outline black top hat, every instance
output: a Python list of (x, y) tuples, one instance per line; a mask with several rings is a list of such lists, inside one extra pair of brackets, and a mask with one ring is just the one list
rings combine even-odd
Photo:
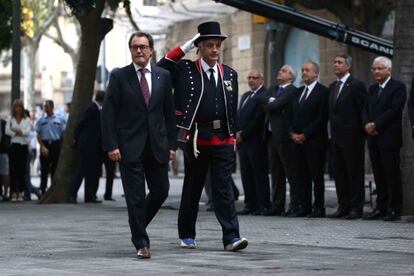
[(221, 40), (223, 40), (227, 38), (227, 36), (222, 34), (221, 33), (220, 29), (220, 25), (218, 22), (214, 21), (208, 21), (210, 22), (205, 22), (200, 24), (198, 27), (198, 31), (201, 35), (194, 41), (194, 45), (197, 47), (199, 42), (205, 39), (213, 38), (217, 38)]

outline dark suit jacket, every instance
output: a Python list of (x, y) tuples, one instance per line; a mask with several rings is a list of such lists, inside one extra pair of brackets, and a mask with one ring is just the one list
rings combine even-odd
[[(290, 139), (289, 134), (289, 124), (288, 111), (292, 104), (293, 99), (296, 97), (298, 92), (296, 87), (291, 84), (286, 86), (282, 94), (271, 103), (267, 103), (264, 107), (264, 111), (267, 112), (268, 118), (271, 126), (273, 139), (278, 142), (288, 141)], [(278, 88), (278, 86), (268, 90), (267, 95), (268, 95), (267, 100), (271, 97), (275, 97), (275, 92)]]
[[(413, 77), (411, 85), (410, 95), (409, 99), (407, 103), (407, 105), (411, 126), (414, 126), (414, 77)], [(413, 139), (414, 137), (414, 129), (413, 131)]]
[(328, 137), (327, 136), (328, 105), (329, 92), (328, 88), (318, 83), (317, 83), (305, 102), (300, 107), (299, 100), (305, 86), (299, 87), (296, 96), (293, 100), (289, 117), (289, 132), (291, 133), (304, 134), (306, 138), (305, 145), (309, 147), (314, 147), (318, 148), (326, 146)]
[(401, 82), (391, 78), (385, 87), (379, 98), (378, 96), (379, 84), (374, 84), (369, 87), (368, 94), (368, 98), (364, 115), (364, 124), (371, 122), (375, 123), (378, 134), (374, 136), (368, 135), (368, 146), (373, 142), (376, 142), (379, 148), (400, 148), (402, 145), (402, 113), (406, 99), (406, 86)]
[(364, 110), (367, 96), (367, 92), (364, 84), (359, 80), (349, 76), (344, 84), (337, 100), (335, 101), (335, 97), (334, 92), (336, 84), (336, 81), (331, 84), (329, 88), (330, 92), (329, 101), (329, 116), (331, 131), (331, 137), (333, 142), (341, 147), (364, 143), (365, 133), (362, 115)]
[(100, 114), (100, 111), (96, 103), (91, 103), (86, 110), (74, 131), (74, 138), (76, 142), (77, 147), (82, 151), (87, 152), (92, 152), (97, 153), (102, 151)]
[(254, 98), (265, 94), (266, 90), (263, 85), (256, 93), (254, 97), (249, 99), (243, 106), (243, 104), (247, 97), (251, 96), (251, 92), (249, 91), (243, 94), (240, 101), (240, 106), (238, 111), (239, 125), (239, 131), (242, 131), (241, 136), (244, 144), (248, 144), (263, 143), (263, 137), (262, 137), (264, 122), (264, 113), (263, 108), (254, 101)]
[(122, 162), (135, 162), (139, 160), (143, 152), (146, 142), (150, 142), (151, 148), (155, 158), (161, 163), (169, 162), (169, 150), (176, 149), (176, 137), (174, 107), (170, 73), (166, 70), (151, 64), (152, 86), (149, 107), (146, 106), (141, 90), (138, 77), (132, 63), (125, 67), (114, 70), (111, 74), (102, 111), (102, 125), (103, 147), (105, 151), (109, 151), (118, 148), (120, 149)]

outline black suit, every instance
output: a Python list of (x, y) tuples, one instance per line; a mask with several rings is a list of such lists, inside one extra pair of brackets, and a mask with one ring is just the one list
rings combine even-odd
[[(264, 130), (265, 138), (268, 142), (269, 146), (270, 167), (272, 176), (272, 209), (278, 212), (283, 212), (285, 208), (286, 194), (286, 179), (287, 177), (290, 185), (290, 210), (300, 204), (299, 192), (294, 182), (294, 168), (292, 147), (292, 143), (289, 136), (289, 125), (288, 112), (293, 100), (297, 94), (297, 88), (291, 83), (284, 87), (277, 85), (267, 91), (267, 96), (257, 100), (264, 104), (264, 110), (266, 114), (265, 126)], [(270, 98), (275, 99), (269, 103)]]
[[(170, 72), (151, 64), (151, 76), (152, 86), (149, 107), (145, 103), (138, 77), (133, 64), (114, 70), (111, 74), (102, 111), (102, 125), (103, 147), (106, 152), (119, 148), (121, 154), (120, 169), (128, 211), (130, 228), (132, 233), (132, 241), (136, 248), (149, 247), (149, 240), (146, 230), (147, 226), (158, 211), (168, 194), (169, 187), (168, 172), (169, 150), (176, 149), (176, 138), (174, 108)], [(150, 193), (145, 197), (145, 179)]]
[(242, 142), (238, 146), (242, 182), (245, 194), (245, 198), (246, 208), (253, 210), (261, 210), (270, 208), (270, 192), (266, 158), (262, 158), (267, 155), (267, 151), (262, 134), (263, 133), (264, 119), (265, 115), (263, 109), (254, 100), (254, 98), (262, 96), (267, 92), (263, 86), (252, 96), (252, 91), (245, 92), (241, 98), (238, 116), (239, 120), (239, 130), (241, 133)]
[(377, 209), (381, 211), (393, 211), (400, 212), (402, 205), (402, 188), (399, 151), (402, 145), (402, 113), (406, 99), (406, 86), (401, 82), (391, 78), (386, 85), (382, 93), (379, 96), (379, 84), (373, 84), (369, 89), (367, 106), (364, 118), (364, 123), (372, 122), (375, 123), (375, 130), (379, 133), (376, 135), (368, 135), (368, 144), (370, 155), (377, 191)]
[(76, 127), (74, 131), (74, 138), (79, 154), (79, 160), (77, 170), (74, 177), (73, 186), (72, 197), (76, 198), (77, 193), (83, 178), (85, 178), (85, 202), (91, 201), (96, 198), (96, 194), (99, 184), (99, 180), (101, 169), (103, 155), (102, 148), (102, 142), (100, 118), (100, 111), (96, 103), (91, 103)]
[(333, 169), (338, 200), (338, 209), (344, 212), (353, 210), (361, 214), (363, 208), (365, 196), (364, 189), (364, 151), (365, 135), (362, 115), (365, 105), (367, 94), (365, 85), (359, 80), (349, 76), (343, 85), (337, 97), (335, 90), (338, 85), (336, 81), (330, 85), (329, 110), (329, 115), (331, 131), (331, 136), (333, 160)]
[(304, 86), (299, 88), (295, 99), (293, 99), (289, 119), (289, 133), (304, 134), (306, 139), (303, 144), (299, 144), (293, 143), (294, 162), (296, 167), (295, 180), (301, 193), (301, 204), (305, 213), (309, 213), (312, 208), (312, 181), (314, 185), (314, 202), (313, 206), (314, 210), (319, 210), (324, 208), (324, 167), (325, 153), (327, 145), (328, 100), (329, 92), (327, 88), (321, 84), (317, 83), (307, 98), (300, 105), (299, 101), (305, 88)]
[(412, 136), (414, 140), (414, 77), (413, 77), (411, 85), (410, 96), (408, 101), (407, 104), (409, 118), (412, 129)]

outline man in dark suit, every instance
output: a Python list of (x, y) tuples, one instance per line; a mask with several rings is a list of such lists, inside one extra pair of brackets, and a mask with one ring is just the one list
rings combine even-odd
[(288, 213), (292, 213), (300, 203), (299, 193), (294, 181), (294, 165), (292, 155), (292, 141), (290, 140), (288, 128), (288, 112), (293, 100), (297, 94), (297, 89), (292, 83), (295, 81), (297, 74), (296, 70), (291, 66), (286, 64), (282, 66), (278, 72), (277, 79), (277, 85), (268, 90), (266, 97), (255, 98), (264, 105), (264, 110), (266, 113), (265, 127), (264, 131), (270, 153), (270, 165), (272, 177), (272, 206), (264, 215), (269, 216), (285, 214), (286, 188), (286, 178), (288, 178), (290, 189), (290, 203)]
[(260, 105), (253, 101), (255, 97), (263, 96), (266, 92), (265, 88), (263, 85), (264, 79), (263, 74), (259, 69), (254, 69), (249, 72), (247, 79), (250, 90), (243, 94), (240, 101), (238, 117), (239, 119), (239, 129), (236, 135), (236, 141), (238, 148), (241, 175), (245, 198), (245, 208), (237, 213), (243, 215), (252, 213), (256, 215), (262, 215), (267, 212), (270, 206), (270, 192), (266, 158), (262, 158), (267, 155), (266, 145), (263, 138), (264, 112)]
[(367, 95), (365, 85), (359, 80), (350, 76), (350, 68), (352, 63), (352, 59), (348, 54), (337, 55), (334, 60), (334, 71), (338, 79), (330, 85), (329, 108), (329, 115), (331, 131), (332, 154), (333, 160), (333, 167), (338, 203), (338, 208), (336, 212), (329, 217), (338, 218), (354, 219), (361, 218), (365, 199), (364, 186), (365, 182), (364, 177), (364, 151), (365, 135), (362, 117), (364, 107)]
[[(128, 43), (133, 63), (122, 68), (114, 70), (111, 74), (102, 111), (102, 125), (103, 147), (111, 160), (119, 162), (123, 187), (128, 210), (129, 222), (132, 235), (132, 241), (137, 250), (137, 258), (150, 258), (150, 243), (146, 228), (156, 214), (168, 195), (169, 186), (168, 171), (168, 162), (175, 158), (176, 138), (175, 121), (171, 77), (169, 72), (149, 62), (153, 53), (154, 43), (151, 34), (139, 31), (132, 34)], [(147, 183), (149, 192), (146, 197), (145, 193), (145, 179)]]
[[(179, 130), (179, 140), (185, 143), (185, 174), (178, 220), (179, 237), (183, 248), (195, 248), (196, 224), (199, 202), (208, 169), (211, 169), (212, 196), (215, 214), (222, 228), (224, 250), (229, 251), (237, 251), (247, 247), (248, 241), (244, 238), (240, 238), (238, 220), (235, 208), (231, 177), (235, 164), (235, 145), (234, 136), (237, 130), (237, 105), (238, 93), (237, 72), (231, 68), (219, 62), (222, 41), (228, 36), (221, 34), (219, 22), (202, 22), (198, 27), (199, 34), (181, 46), (169, 51), (165, 57), (159, 61), (159, 65), (171, 71), (174, 82), (174, 95), (176, 106), (177, 126)], [(191, 50), (194, 46), (198, 47), (200, 58), (194, 61), (180, 59)]]
[(85, 202), (90, 203), (102, 203), (97, 198), (96, 194), (99, 186), (99, 181), (103, 159), (100, 114), (105, 95), (103, 91), (97, 91), (95, 94), (94, 100), (86, 110), (74, 131), (74, 143), (78, 150), (79, 154), (79, 160), (77, 170), (74, 177), (73, 184), (72, 194), (70, 199), (71, 203), (76, 203), (77, 194), (83, 178), (85, 179)]
[[(329, 93), (328, 89), (319, 83), (317, 79), (319, 74), (319, 65), (312, 61), (307, 61), (302, 66), (302, 80), (306, 84), (298, 89), (297, 97), (293, 100), (290, 115), (290, 126), (289, 128), (290, 136), (293, 142), (293, 149), (294, 161), (296, 170), (295, 175), (295, 180), (301, 193), (301, 205), (287, 215), (295, 217), (299, 216), (320, 217), (325, 217), (324, 196), (324, 165), (327, 142), (328, 99)], [(312, 183), (313, 181), (314, 203), (312, 209)]]
[(391, 73), (392, 63), (390, 59), (381, 56), (374, 59), (372, 66), (373, 75), (377, 83), (369, 87), (366, 111), (364, 118), (365, 130), (368, 135), (368, 145), (377, 193), (376, 208), (365, 219), (384, 219), (388, 221), (392, 221), (399, 220), (402, 206), (402, 188), (400, 164), (400, 149), (402, 145), (402, 113), (406, 99), (406, 86), (401, 82), (391, 78)]

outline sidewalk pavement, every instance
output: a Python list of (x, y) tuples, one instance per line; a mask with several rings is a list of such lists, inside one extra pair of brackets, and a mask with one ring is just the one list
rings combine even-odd
[[(414, 223), (373, 221), (273, 217), (251, 216), (239, 216), (241, 235), (249, 239), (249, 246), (243, 252), (231, 253), (223, 251), (220, 228), (213, 212), (205, 212), (205, 207), (201, 203), (197, 227), (198, 248), (193, 250), (180, 249), (177, 234), (177, 207), (179, 203), (182, 182), (182, 178), (171, 178), (170, 196), (148, 229), (151, 240), (152, 260), (138, 260), (135, 256), (136, 252), (131, 243), (126, 209), (120, 179), (114, 183), (114, 202), (105, 201), (101, 204), (86, 204), (81, 202), (77, 204), (38, 205), (35, 201), (20, 203), (0, 203), (0, 275), (172, 275), (177, 274), (200, 275), (256, 275), (265, 274), (296, 275), (414, 275)], [(335, 192), (332, 182), (327, 182), (326, 197), (328, 212), (333, 212), (336, 204)], [(104, 180), (101, 178), (101, 185), (98, 195), (101, 199), (104, 192)], [(236, 185), (241, 188), (240, 178), (236, 176)], [(237, 206), (240, 210), (243, 204), (239, 199)], [(34, 178), (34, 183), (38, 184), (38, 179)], [(84, 196), (81, 192), (79, 200)]]

